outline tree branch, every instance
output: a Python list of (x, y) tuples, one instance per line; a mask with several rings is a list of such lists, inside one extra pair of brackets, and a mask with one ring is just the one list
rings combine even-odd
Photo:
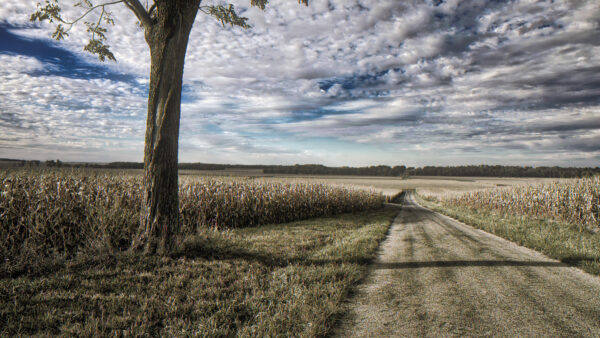
[[(74, 25), (94, 11), (101, 8), (101, 13), (96, 23), (90, 22), (85, 22), (88, 33), (91, 33), (91, 38), (88, 44), (83, 49), (93, 54), (97, 54), (100, 60), (103, 61), (107, 58), (111, 60), (116, 61), (113, 53), (109, 50), (109, 46), (104, 44), (107, 30), (100, 25), (103, 19), (108, 24), (114, 25), (114, 21), (111, 17), (111, 13), (106, 11), (106, 6), (122, 3), (126, 4), (124, 0), (117, 0), (94, 5), (88, 0), (84, 0), (75, 4), (74, 6), (84, 8), (85, 12), (71, 21), (63, 19), (61, 13), (61, 9), (58, 5), (58, 0), (46, 0), (45, 7), (38, 3), (38, 10), (30, 16), (30, 21), (34, 22), (37, 20), (41, 21), (58, 22), (55, 32), (51, 36), (57, 40), (61, 40), (68, 36), (68, 33)], [(64, 23), (67, 27), (63, 26)]]
[(206, 14), (214, 17), (220, 21), (223, 27), (227, 24), (229, 24), (232, 26), (238, 26), (247, 29), (251, 27), (246, 23), (247, 19), (246, 17), (240, 17), (236, 12), (233, 5), (231, 4), (227, 7), (220, 5), (200, 6), (199, 10)]
[[(52, 19), (54, 19), (69, 26), (70, 27), (64, 32), (68, 32), (72, 27), (74, 25), (93, 11), (98, 8), (102, 7), (104, 13), (104, 7), (116, 4), (125, 2), (127, 0), (119, 0), (115, 1), (101, 4), (87, 8), (86, 12), (75, 19), (71, 21), (64, 20), (60, 14), (61, 10), (58, 6), (49, 4), (47, 0), (47, 6), (44, 8), (40, 8), (40, 4), (38, 2), (38, 11), (31, 16), (30, 21), (41, 20), (39, 21), (48, 20), (52, 23)], [(74, 6), (82, 5), (79, 3)]]
[(140, 0), (124, 0), (125, 5), (131, 10), (133, 11), (133, 12), (140, 21), (141, 22), (143, 27), (145, 28), (149, 28), (153, 25), (152, 20), (150, 16), (144, 7), (139, 1)]

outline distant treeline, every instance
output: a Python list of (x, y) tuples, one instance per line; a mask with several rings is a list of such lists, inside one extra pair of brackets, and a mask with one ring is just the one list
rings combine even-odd
[(588, 177), (600, 174), (600, 167), (593, 168), (559, 167), (554, 166), (552, 167), (506, 166), (495, 165), (491, 166), (481, 165), (479, 166), (434, 167), (424, 167), (417, 170), (415, 175), (434, 176), (476, 176), (499, 177), (526, 177), (567, 178)]
[[(458, 176), (499, 177), (529, 177), (566, 178), (587, 177), (600, 174), (600, 167), (591, 168), (557, 167), (504, 166), (498, 165), (439, 166), (412, 167), (400, 166), (391, 167), (383, 165), (364, 167), (330, 167), (318, 164), (292, 165), (243, 165), (196, 163), (179, 163), (179, 169), (184, 170), (261, 170), (266, 174), (330, 175), (371, 176), (387, 176), (396, 177), (419, 176)], [(143, 169), (143, 163), (139, 162), (82, 163), (66, 163), (59, 160), (39, 161), (32, 161), (5, 159), (0, 159), (0, 168), (4, 162), (4, 167), (64, 167), (87, 168), (124, 169)]]
[[(178, 167), (181, 170), (225, 170), (240, 169), (244, 170), (255, 169), (263, 169), (266, 167), (263, 165), (239, 165), (221, 164), (199, 163), (179, 163)], [(112, 162), (104, 164), (88, 164), (87, 167), (99, 168), (122, 169), (143, 169), (143, 163), (139, 162)]]
[(313, 164), (308, 164), (304, 165), (282, 166), (265, 166), (263, 173), (282, 174), (294, 174), (317, 175), (346, 175), (369, 176), (401, 176), (409, 174), (408, 169), (415, 169), (413, 168), (407, 168), (404, 166), (396, 166), (392, 167), (383, 165), (366, 167), (328, 167), (323, 165)]
[(418, 168), (401, 166), (396, 166), (392, 167), (383, 165), (366, 167), (329, 167), (321, 165), (296, 165), (292, 166), (265, 166), (264, 173), (295, 174), (320, 175), (349, 175), (372, 176), (469, 176), (492, 177), (542, 177), (565, 178), (586, 177), (600, 174), (600, 167), (593, 168), (537, 167), (520, 166), (482, 165), (456, 166), (447, 167), (437, 166), (427, 166)]

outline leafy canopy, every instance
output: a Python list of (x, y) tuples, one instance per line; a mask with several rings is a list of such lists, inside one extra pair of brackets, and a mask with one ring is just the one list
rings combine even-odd
[[(94, 11), (101, 11), (98, 19), (92, 22), (84, 21), (90, 36), (88, 44), (84, 46), (84, 50), (98, 56), (100, 61), (110, 60), (117, 61), (114, 55), (110, 50), (110, 46), (105, 43), (107, 39), (106, 34), (108, 30), (105, 26), (111, 26), (115, 25), (111, 12), (107, 11), (107, 7), (121, 3), (131, 9), (141, 22), (140, 25), (146, 29), (157, 22), (157, 2), (162, 0), (152, 0), (144, 6), (137, 0), (123, 0), (95, 3), (90, 0), (82, 0), (73, 6), (83, 8), (83, 13), (73, 20), (63, 19), (62, 10), (59, 4), (59, 0), (45, 0), (44, 4), (38, 2), (36, 12), (30, 16), (30, 22), (45, 21), (57, 24), (52, 37), (59, 41), (69, 36), (69, 32), (75, 24), (81, 21)], [(215, 5), (199, 6), (198, 10), (217, 19), (224, 26), (228, 24), (246, 29), (252, 28), (247, 22), (247, 18), (238, 15), (233, 5)], [(250, 5), (264, 10), (269, 0), (250, 0)], [(308, 0), (297, 0), (301, 4), (308, 5)]]

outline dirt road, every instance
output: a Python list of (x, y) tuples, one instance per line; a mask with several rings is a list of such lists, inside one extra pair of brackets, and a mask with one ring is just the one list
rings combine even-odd
[(409, 194), (399, 215), (395, 220), (378, 258), (365, 281), (348, 303), (348, 313), (334, 335), (343, 336), (377, 337), (404, 336), (507, 336), (600, 337), (600, 278), (584, 273), (577, 269), (568, 267), (543, 255), (418, 206)]

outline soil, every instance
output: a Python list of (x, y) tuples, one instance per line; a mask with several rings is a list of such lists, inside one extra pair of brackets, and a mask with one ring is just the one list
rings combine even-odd
[(408, 193), (404, 205), (393, 223), (388, 237), (381, 246), (379, 256), (372, 266), (369, 275), (346, 304), (348, 312), (333, 335), (345, 337), (483, 336), (545, 336), (600, 337), (600, 278), (583, 272), (540, 254), (417, 205)]

